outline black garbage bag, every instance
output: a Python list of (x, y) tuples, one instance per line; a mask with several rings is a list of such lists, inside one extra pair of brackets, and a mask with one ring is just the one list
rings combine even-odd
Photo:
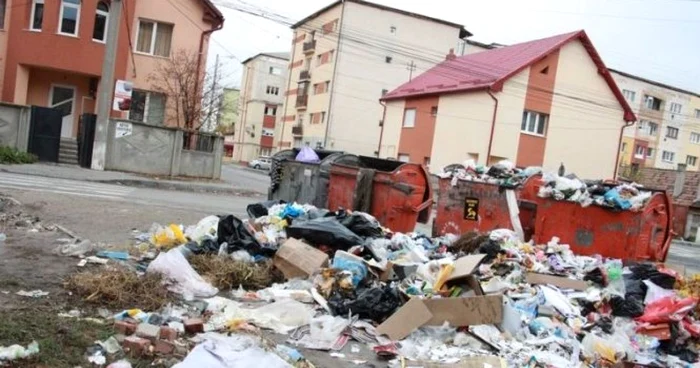
[(359, 245), (363, 243), (363, 239), (361, 238), (339, 222), (337, 218), (333, 217), (326, 217), (305, 221), (297, 221), (286, 228), (287, 237), (305, 240), (313, 245), (326, 245), (337, 249), (346, 250), (355, 245)]
[(610, 303), (612, 310), (612, 315), (622, 317), (626, 317), (633, 318), (638, 317), (644, 314), (644, 307), (643, 298), (632, 297), (624, 298), (616, 295), (611, 298)]
[(287, 202), (280, 200), (271, 200), (248, 205), (246, 211), (251, 218), (256, 218), (268, 215), (268, 209), (274, 205), (279, 204), (283, 204)]
[(483, 262), (487, 263), (495, 259), (502, 251), (501, 247), (498, 241), (493, 240), (489, 239), (480, 244), (479, 249), (479, 253), (486, 254)]
[(646, 263), (647, 264), (638, 264), (631, 267), (630, 268), (634, 277), (639, 280), (649, 280), (658, 286), (667, 289), (673, 289), (676, 281), (675, 277), (671, 275), (658, 271), (655, 265)]
[(375, 238), (384, 236), (382, 228), (378, 221), (365, 213), (359, 212), (348, 213), (342, 210), (336, 217), (340, 222), (343, 225), (355, 234), (362, 237), (370, 237)]
[(348, 297), (339, 292), (334, 292), (327, 301), (334, 315), (347, 316), (349, 311), (352, 315), (357, 315), (362, 319), (370, 319), (380, 324), (395, 312), (394, 311), (402, 305), (402, 301), (400, 296), (398, 290), (389, 286), (370, 288), (359, 290), (356, 295)]
[(678, 322), (670, 324), (671, 339), (667, 340), (661, 341), (659, 346), (659, 350), (667, 354), (675, 356), (682, 360), (690, 363), (694, 363), (698, 361), (698, 353), (690, 349), (687, 342), (683, 343), (678, 342), (681, 335), (681, 329), (679, 326)]
[(634, 298), (644, 299), (646, 295), (647, 291), (647, 287), (642, 280), (636, 279), (630, 275), (624, 275), (623, 278), (625, 285), (625, 298), (636, 297)]
[(277, 246), (265, 245), (260, 244), (246, 227), (244, 223), (238, 218), (232, 215), (221, 216), (218, 225), (217, 233), (219, 245), (227, 242), (227, 252), (231, 253), (238, 250), (244, 250), (253, 256), (261, 255), (268, 257), (273, 257), (277, 250)]
[(606, 275), (600, 267), (596, 267), (596, 268), (588, 272), (584, 277), (584, 281), (590, 281), (597, 285), (601, 287), (605, 287), (607, 283), (606, 279)]
[(185, 247), (189, 250), (194, 254), (218, 254), (220, 246), (216, 240), (208, 238), (202, 240), (200, 244), (194, 241), (191, 241), (185, 244)]

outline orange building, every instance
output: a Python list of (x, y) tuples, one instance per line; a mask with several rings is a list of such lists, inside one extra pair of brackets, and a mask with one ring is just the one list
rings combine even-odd
[[(84, 113), (96, 113), (96, 95), (101, 73), (111, 0), (0, 0), (0, 73), (1, 99), (5, 102), (58, 108), (63, 112), (62, 138), (74, 138), (77, 134), (79, 116)], [(134, 82), (131, 109), (128, 113), (113, 112), (114, 116), (156, 124), (168, 124), (165, 112), (174, 104), (163, 95), (153, 92), (149, 77), (160, 61), (168, 58), (182, 48), (199, 56), (198, 68), (205, 68), (210, 33), (223, 27), (223, 16), (209, 0), (123, 0), (114, 78)]]

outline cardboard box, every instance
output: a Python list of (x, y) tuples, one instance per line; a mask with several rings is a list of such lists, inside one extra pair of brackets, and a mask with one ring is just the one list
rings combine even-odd
[(407, 336), (416, 329), (424, 325), (441, 326), (446, 320), (452, 326), (462, 326), (500, 323), (503, 319), (503, 298), (501, 294), (484, 296), (480, 288), (479, 281), (472, 275), (485, 255), (471, 255), (458, 259), (455, 263), (455, 269), (448, 279), (448, 284), (468, 285), (478, 296), (467, 297), (422, 299), (415, 297), (411, 299), (377, 328), (377, 332), (388, 336), (393, 340), (401, 340)]
[(274, 257), (273, 262), (274, 266), (280, 270), (284, 274), (285, 278), (290, 279), (298, 277), (306, 278), (321, 268), (328, 266), (329, 258), (327, 254), (298, 240), (293, 238), (288, 238), (279, 248)]
[(588, 289), (588, 283), (584, 281), (571, 279), (566, 277), (551, 275), (535, 273), (528, 273), (525, 281), (530, 284), (536, 285), (540, 284), (549, 285), (553, 285), (558, 287), (562, 289), (570, 289), (582, 291)]

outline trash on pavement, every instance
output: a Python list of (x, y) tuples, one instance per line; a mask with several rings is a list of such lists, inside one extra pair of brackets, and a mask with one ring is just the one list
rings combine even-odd
[(37, 290), (28, 291), (22, 290), (16, 292), (16, 295), (34, 298), (39, 298), (50, 295), (49, 294), (49, 292), (37, 289)]
[(120, 251), (101, 251), (96, 254), (97, 258), (98, 257), (113, 259), (118, 260), (128, 260), (129, 258), (129, 254), (128, 252)]
[(253, 367), (280, 368), (293, 367), (275, 354), (262, 349), (253, 337), (237, 334), (229, 336), (213, 333), (208, 333), (199, 337), (203, 341), (193, 349), (182, 362), (177, 364), (172, 368), (199, 368), (203, 367), (212, 368), (244, 368)]
[(26, 348), (20, 345), (13, 345), (6, 347), (0, 346), (0, 363), (2, 362), (13, 361), (19, 359), (23, 359), (39, 353), (39, 346), (38, 342), (34, 341), (26, 347)]
[(273, 263), (284, 275), (288, 279), (292, 279), (298, 277), (309, 277), (328, 264), (328, 255), (321, 251), (293, 238), (289, 238), (281, 245), (274, 257)]
[(190, 300), (196, 297), (199, 298), (210, 297), (218, 293), (218, 289), (208, 283), (195, 271), (181, 252), (175, 248), (169, 251), (160, 253), (156, 259), (152, 261), (148, 267), (147, 272), (152, 273), (161, 273), (164, 277), (164, 281), (167, 285), (169, 290), (175, 293), (183, 295), (186, 300)]

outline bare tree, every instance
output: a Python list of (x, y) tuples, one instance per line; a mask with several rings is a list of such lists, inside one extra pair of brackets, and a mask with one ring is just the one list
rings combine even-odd
[(209, 123), (217, 117), (221, 92), (220, 75), (203, 70), (197, 71), (197, 54), (187, 50), (180, 49), (174, 51), (171, 58), (161, 61), (148, 77), (155, 91), (165, 94), (167, 98), (169, 108), (166, 108), (166, 119), (190, 132), (199, 131), (205, 123)]

